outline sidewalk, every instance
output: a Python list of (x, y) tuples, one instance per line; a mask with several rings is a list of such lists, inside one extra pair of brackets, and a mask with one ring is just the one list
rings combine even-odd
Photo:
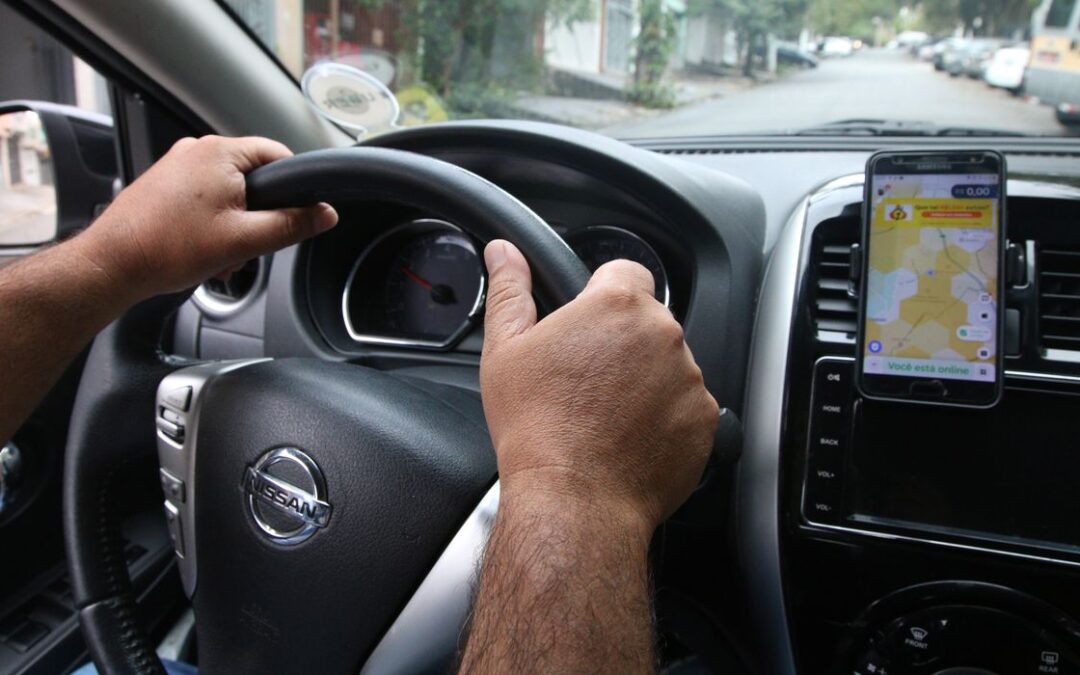
[(755, 86), (755, 82), (748, 78), (737, 76), (684, 75), (675, 80), (676, 106), (672, 109), (650, 109), (627, 102), (610, 98), (588, 98), (548, 95), (523, 95), (511, 103), (512, 112), (520, 117), (590, 129), (598, 129), (625, 122), (654, 117), (690, 104), (735, 94)]

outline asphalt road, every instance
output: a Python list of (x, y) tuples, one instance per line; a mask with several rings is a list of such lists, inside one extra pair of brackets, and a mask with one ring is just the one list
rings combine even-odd
[(57, 208), (54, 188), (50, 186), (31, 186), (19, 185), (12, 187), (0, 186), (0, 245), (20, 245), (35, 244), (50, 240), (55, 236), (57, 224)]
[(854, 118), (892, 119), (931, 122), (937, 125), (998, 128), (1037, 134), (1062, 135), (1066, 130), (1055, 120), (1052, 108), (1025, 101), (1004, 91), (991, 88), (983, 82), (962, 76), (955, 78), (934, 70), (931, 64), (917, 61), (905, 53), (881, 50), (868, 50), (847, 58), (823, 60), (817, 68), (792, 73), (745, 91), (681, 108), (652, 118), (609, 127), (603, 131), (621, 138), (681, 135), (736, 134), (764, 131), (779, 132)]

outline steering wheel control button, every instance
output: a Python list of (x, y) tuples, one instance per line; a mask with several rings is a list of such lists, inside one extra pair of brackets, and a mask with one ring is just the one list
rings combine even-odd
[(185, 427), (170, 421), (160, 416), (156, 420), (157, 427), (166, 437), (178, 443), (183, 443), (185, 435)]
[(164, 504), (165, 517), (168, 527), (169, 535), (172, 542), (174, 551), (178, 557), (183, 558), (185, 554), (182, 520), (181, 514), (178, 508), (167, 500)]
[(168, 421), (179, 426), (184, 426), (186, 422), (184, 416), (166, 407), (162, 406), (159, 411), (159, 416), (167, 421)]
[(164, 393), (161, 400), (166, 404), (173, 407), (182, 412), (187, 412), (189, 408), (192, 392), (192, 386), (181, 386)]
[(285, 447), (269, 450), (246, 469), (243, 482), (249, 511), (257, 527), (269, 540), (282, 545), (296, 545), (308, 539), (328, 524), (332, 508), (327, 498), (327, 489), (322, 471), (311, 457), (296, 447)]
[(177, 478), (164, 469), (160, 469), (160, 480), (163, 491), (167, 499), (176, 504), (183, 504), (186, 500), (186, 491), (184, 482), (181, 479)]

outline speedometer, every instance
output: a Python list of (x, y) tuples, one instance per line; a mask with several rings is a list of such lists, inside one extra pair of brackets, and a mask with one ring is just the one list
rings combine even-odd
[(342, 302), (344, 320), (350, 336), (357, 342), (435, 348), (447, 348), (470, 327), (483, 305), (485, 286), (483, 267), (472, 239), (449, 222), (422, 218), (394, 228), (372, 242), (359, 256), (347, 280)]
[(605, 263), (618, 259), (631, 260), (642, 265), (653, 274), (657, 300), (670, 307), (670, 295), (666, 270), (656, 252), (647, 242), (637, 235), (623, 228), (605, 225), (587, 227), (568, 232), (565, 236), (566, 241), (591, 272)]

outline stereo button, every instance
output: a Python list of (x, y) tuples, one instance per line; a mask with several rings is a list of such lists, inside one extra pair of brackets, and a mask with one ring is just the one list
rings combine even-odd
[(819, 401), (826, 401), (836, 403), (846, 403), (852, 395), (852, 381), (853, 369), (851, 363), (838, 361), (820, 361), (817, 367), (814, 390), (814, 400)]
[(841, 519), (840, 515), (841, 499), (841, 485), (835, 473), (827, 470), (822, 470), (832, 474), (831, 478), (820, 478), (812, 471), (805, 484), (804, 505), (804, 515), (809, 521), (827, 524), (838, 524)]

